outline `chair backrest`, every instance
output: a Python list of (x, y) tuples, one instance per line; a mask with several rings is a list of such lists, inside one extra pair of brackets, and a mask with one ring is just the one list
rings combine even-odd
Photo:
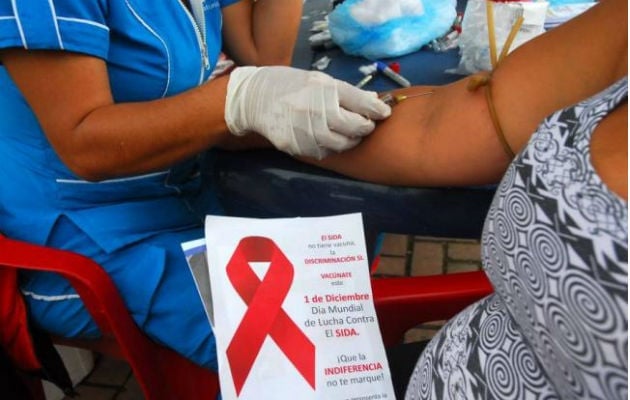
[(405, 332), (414, 327), (423, 323), (448, 319), (472, 303), (492, 293), (493, 289), (488, 279), (483, 271), (477, 271), (438, 275), (388, 278), (372, 278), (373, 297), (383, 340), (386, 346), (398, 344), (403, 341)]
[(86, 257), (75, 253), (27, 243), (0, 235), (0, 269), (24, 269), (55, 272), (68, 279), (82, 299), (87, 309), (101, 330), (102, 337), (95, 340), (76, 340), (55, 338), (56, 343), (93, 350), (128, 362), (147, 399), (214, 399), (219, 391), (218, 378), (216, 374), (195, 364), (171, 350), (154, 342), (139, 330), (130, 315), (120, 294), (109, 276), (98, 264)]

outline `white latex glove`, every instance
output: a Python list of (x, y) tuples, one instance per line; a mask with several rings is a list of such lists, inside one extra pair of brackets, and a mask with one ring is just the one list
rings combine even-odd
[(277, 66), (278, 67), (238, 67), (231, 73), (228, 84), (225, 112), (225, 119), (230, 132), (238, 136), (251, 132), (256, 132), (264, 136), (278, 149), (293, 155), (307, 156), (322, 159), (332, 151), (339, 152), (356, 146), (362, 138), (372, 132), (375, 126), (373, 120), (383, 119), (391, 115), (391, 108), (379, 99), (376, 93), (362, 90), (317, 71), (307, 71), (294, 68)]

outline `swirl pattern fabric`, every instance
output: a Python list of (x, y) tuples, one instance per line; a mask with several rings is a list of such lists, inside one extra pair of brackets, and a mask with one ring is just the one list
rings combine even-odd
[(482, 238), (482, 262), (495, 290), (494, 294), (472, 305), (446, 324), (430, 343), (416, 365), (406, 395), (410, 399), (628, 399), (627, 265), (628, 235), (627, 202), (608, 189), (591, 164), (590, 151), (591, 136), (600, 121), (621, 102), (627, 99), (627, 77), (600, 94), (552, 115), (543, 122), (526, 147), (514, 160), (499, 186), (487, 217)]

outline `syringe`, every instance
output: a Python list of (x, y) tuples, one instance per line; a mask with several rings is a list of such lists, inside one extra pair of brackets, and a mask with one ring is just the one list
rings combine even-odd
[(395, 95), (389, 92), (384, 94), (380, 96), (380, 99), (387, 104), (391, 106), (396, 105), (405, 100), (411, 98), (425, 96), (433, 94), (435, 92), (432, 90), (424, 92), (406, 95), (399, 94)]

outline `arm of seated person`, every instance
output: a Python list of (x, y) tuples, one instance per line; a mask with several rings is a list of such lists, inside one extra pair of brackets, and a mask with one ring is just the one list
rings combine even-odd
[(265, 1), (247, 1), (240, 1), (223, 8), (223, 35), (226, 53), (240, 65), (290, 65), (301, 19), (303, 0)]
[(376, 130), (357, 147), (344, 153), (331, 155), (321, 161), (305, 160), (325, 168), (334, 170), (348, 176), (385, 184), (409, 186), (459, 185), (492, 183), (498, 180), (510, 160), (504, 153), (494, 134), (492, 122), (488, 116), (483, 92), (467, 92), (464, 80), (449, 85), (437, 87), (415, 87), (398, 91), (398, 94), (424, 93), (433, 90), (433, 95), (411, 97), (395, 106), (391, 116), (377, 126)]
[(114, 102), (105, 61), (99, 58), (74, 52), (16, 49), (8, 49), (0, 52), (0, 60), (32, 109), (51, 144), (60, 158), (76, 175), (86, 180), (95, 181), (158, 171), (190, 158), (230, 137), (224, 119), (225, 100), (228, 77), (221, 77), (179, 94), (151, 101), (131, 102)]

